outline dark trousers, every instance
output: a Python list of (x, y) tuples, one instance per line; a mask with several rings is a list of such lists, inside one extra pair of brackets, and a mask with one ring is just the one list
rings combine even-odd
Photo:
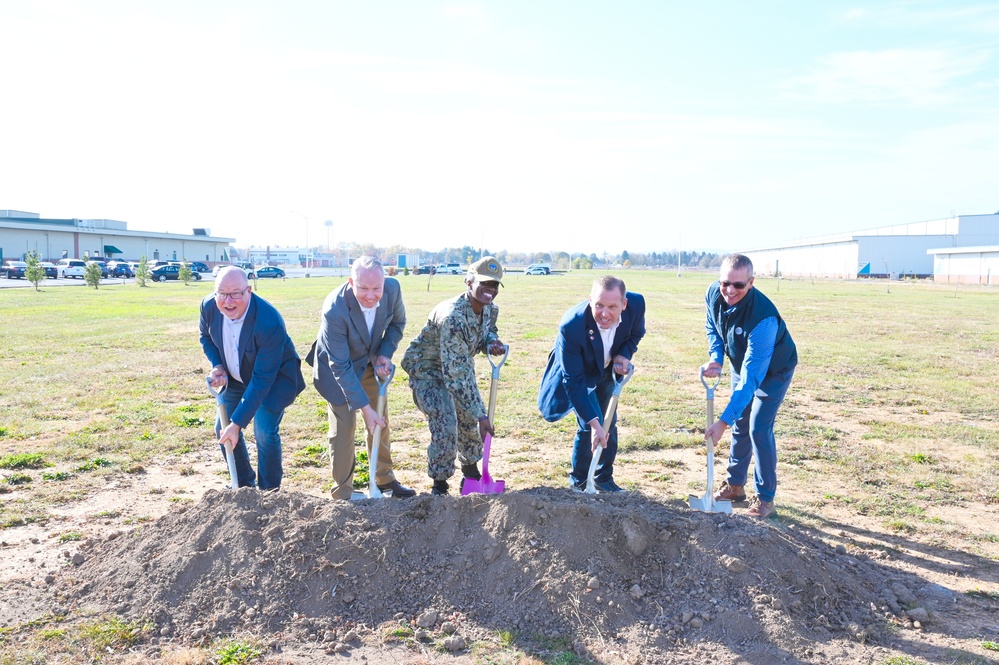
[[(611, 399), (615, 386), (612, 365), (605, 369), (604, 375), (594, 391), (590, 392), (588, 396), (593, 406), (599, 411), (601, 424), (608, 432), (607, 447), (602, 451), (594, 480), (599, 484), (613, 479), (613, 466), (617, 451), (618, 439), (616, 423), (617, 419), (616, 411), (609, 425), (603, 422), (607, 407)], [(577, 414), (577, 427), (571, 461), (570, 482), (576, 485), (585, 485), (593, 455), (591, 448), (591, 429), (588, 422), (583, 422)]]

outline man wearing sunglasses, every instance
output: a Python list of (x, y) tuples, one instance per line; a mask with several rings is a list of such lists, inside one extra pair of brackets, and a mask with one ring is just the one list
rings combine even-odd
[[(200, 339), (205, 355), (214, 367), (209, 375), (213, 388), (225, 387), (222, 396), (232, 423), (223, 430), (220, 422), (215, 423), (220, 446), (234, 450), (239, 487), (257, 487), (262, 490), (275, 490), (280, 487), (282, 476), (282, 457), (279, 427), (285, 410), (305, 387), (300, 360), (280, 314), (271, 304), (253, 293), (244, 270), (237, 266), (228, 266), (219, 271), (215, 283), (215, 292), (204, 299), (201, 305)], [(254, 423), (259, 478), (251, 466), (243, 432), (252, 419)]]
[(724, 259), (720, 269), (720, 279), (708, 288), (706, 296), (706, 329), (709, 345), (709, 362), (700, 368), (706, 378), (720, 375), (724, 356), (728, 356), (732, 369), (732, 396), (721, 416), (705, 433), (705, 440), (711, 439), (717, 443), (727, 428), (733, 428), (727, 479), (715, 495), (716, 500), (746, 501), (745, 490), (750, 460), (755, 457), (754, 479), (757, 492), (747, 514), (754, 517), (767, 518), (776, 514), (774, 500), (777, 484), (774, 421), (791, 381), (797, 362), (796, 347), (775, 305), (754, 287), (753, 265), (749, 258), (740, 254), (731, 254)]

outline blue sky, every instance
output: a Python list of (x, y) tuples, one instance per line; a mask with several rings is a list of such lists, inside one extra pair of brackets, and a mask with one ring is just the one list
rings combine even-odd
[(448, 2), (244, 1), (8, 0), (0, 4), (0, 73), (4, 100), (0, 112), (0, 206), (52, 216), (122, 219), (135, 229), (186, 232), (199, 225), (244, 244), (292, 246), (327, 242), (326, 220), (333, 220), (332, 241), (414, 246), (430, 250), (465, 245), (517, 251), (651, 252), (677, 248), (724, 251), (761, 247), (804, 237), (999, 209), (999, 4), (981, 2), (627, 2)]

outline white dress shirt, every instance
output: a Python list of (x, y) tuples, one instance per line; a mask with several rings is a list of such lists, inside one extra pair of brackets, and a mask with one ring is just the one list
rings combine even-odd
[(619, 318), (618, 321), (609, 328), (605, 329), (598, 327), (603, 344), (604, 368), (606, 368), (610, 363), (611, 359), (610, 352), (616, 332), (621, 322)]
[(232, 379), (241, 382), (240, 373), (240, 363), (239, 340), (243, 324), (245, 320), (245, 315), (236, 320), (232, 320), (227, 317), (223, 317), (223, 339), (224, 353), (229, 373)]
[(380, 301), (373, 307), (368, 308), (360, 305), (365, 318), (366, 323), (369, 333), (369, 337), (373, 337), (373, 329), (375, 321), (376, 313), (377, 308), (380, 306)]

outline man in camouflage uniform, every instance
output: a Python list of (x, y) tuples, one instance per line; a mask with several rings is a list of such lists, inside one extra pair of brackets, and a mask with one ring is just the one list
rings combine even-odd
[(447, 480), (454, 474), (456, 454), (460, 456), (463, 478), (481, 479), (477, 463), (481, 459), (484, 436), (495, 434), (476, 382), (474, 356), (481, 351), (502, 356), (505, 347), (498, 337), (496, 323), (499, 310), (493, 303), (501, 284), (504, 269), (495, 258), (488, 256), (471, 265), (465, 279), (466, 292), (452, 299), (439, 303), (431, 312), (427, 323), (403, 355), (402, 367), (408, 373), (415, 405), (427, 416), (432, 440), (428, 448), (428, 474), (433, 481), (432, 495), (447, 495), (449, 488)]

